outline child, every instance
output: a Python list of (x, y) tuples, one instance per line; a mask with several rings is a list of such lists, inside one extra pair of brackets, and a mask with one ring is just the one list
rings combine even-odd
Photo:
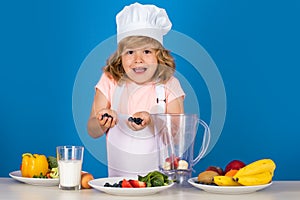
[(142, 5), (138, 3), (127, 6), (116, 16), (118, 48), (107, 61), (104, 72), (96, 86), (96, 90), (88, 125), (88, 132), (91, 137), (97, 138), (106, 133), (107, 149), (108, 171), (110, 177), (117, 176), (124, 176), (141, 175), (158, 169), (158, 156), (150, 114), (161, 113), (184, 113), (183, 101), (185, 95), (178, 80), (173, 76), (175, 68), (174, 60), (169, 51), (163, 47), (163, 36), (170, 30), (172, 25), (164, 9), (159, 8), (153, 5)]

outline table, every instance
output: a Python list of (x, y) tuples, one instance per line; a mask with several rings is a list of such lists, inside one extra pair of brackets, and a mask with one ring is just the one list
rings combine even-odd
[(156, 194), (142, 197), (140, 196), (118, 196), (110, 195), (94, 189), (85, 189), (77, 191), (65, 191), (61, 190), (56, 186), (47, 187), (41, 186), (35, 186), (19, 182), (11, 178), (0, 178), (0, 199), (6, 200), (55, 200), (66, 200), (70, 199), (75, 200), (95, 200), (108, 199), (112, 200), (117, 199), (126, 200), (124, 199), (152, 200), (156, 199), (165, 200), (191, 200), (195, 199), (200, 200), (200, 199), (211, 200), (279, 200), (300, 200), (300, 181), (274, 181), (270, 187), (260, 191), (248, 194), (233, 195), (223, 194), (212, 194), (191, 186), (183, 186), (175, 185), (169, 189)]

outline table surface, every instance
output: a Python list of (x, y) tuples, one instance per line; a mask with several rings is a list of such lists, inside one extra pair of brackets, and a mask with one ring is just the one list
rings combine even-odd
[(292, 200), (300, 199), (300, 181), (274, 181), (272, 185), (265, 189), (255, 192), (247, 194), (238, 194), (233, 195), (225, 194), (217, 194), (209, 193), (189, 185), (184, 187), (177, 184), (166, 190), (152, 195), (144, 196), (117, 196), (104, 193), (95, 189), (84, 189), (77, 191), (68, 191), (60, 190), (57, 185), (48, 187), (31, 185), (19, 182), (11, 178), (0, 178), (0, 199), (4, 199), (15, 200), (15, 199), (30, 200), (36, 199), (41, 200), (65, 200), (69, 199), (76, 200), (87, 199), (91, 200), (108, 199), (114, 200), (115, 199), (152, 199), (170, 200), (179, 199), (185, 200), (190, 199), (221, 200), (241, 200), (239, 199), (248, 200), (281, 200), (285, 199)]

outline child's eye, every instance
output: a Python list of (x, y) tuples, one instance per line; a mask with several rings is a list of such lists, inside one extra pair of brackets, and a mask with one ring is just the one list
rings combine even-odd
[(126, 52), (128, 53), (126, 54), (133, 54), (134, 51), (130, 50)]
[(153, 52), (150, 50), (144, 50), (145, 55), (146, 54), (149, 54)]

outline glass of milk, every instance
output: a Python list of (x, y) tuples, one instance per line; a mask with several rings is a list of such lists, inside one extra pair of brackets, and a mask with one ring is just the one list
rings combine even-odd
[(68, 145), (66, 146), (60, 146), (56, 147), (59, 175), (59, 188), (65, 190), (77, 190), (81, 189), (81, 176), (83, 157), (84, 147), (80, 146), (74, 146)]

